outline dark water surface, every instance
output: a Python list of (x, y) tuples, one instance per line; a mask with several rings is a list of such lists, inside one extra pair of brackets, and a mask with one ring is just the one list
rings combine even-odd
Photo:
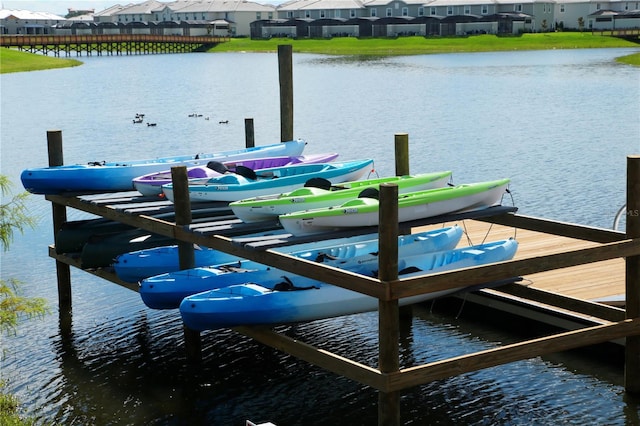
[[(625, 199), (626, 155), (640, 153), (640, 70), (612, 61), (634, 49), (459, 54), (369, 59), (294, 54), (295, 136), (309, 140), (308, 152), (340, 152), (341, 159), (374, 158), (379, 175), (393, 174), (393, 134), (409, 132), (412, 172), (452, 169), (456, 183), (511, 177), (515, 203), (524, 214), (608, 228)], [(45, 319), (22, 323), (16, 336), (3, 337), (1, 376), (38, 419), (66, 425), (242, 425), (245, 419), (274, 422), (278, 425), (377, 425), (377, 393), (372, 389), (312, 366), (226, 330), (203, 334), (203, 362), (198, 367), (186, 363), (179, 312), (147, 310), (136, 294), (78, 270), (72, 270), (73, 322), (70, 334), (61, 331), (56, 310), (57, 296), (54, 262), (47, 256), (47, 246), (53, 242), (49, 203), (38, 195), (29, 199), (30, 212), (40, 218), (38, 228), (19, 236), (2, 259), (2, 279), (13, 277), (23, 281), (26, 295), (47, 297), (53, 310)], [(19, 173), (23, 168), (47, 165), (46, 130), (62, 129), (66, 163), (140, 158), (238, 148), (244, 144), (244, 118), (254, 118), (257, 145), (279, 141), (279, 96), (276, 54), (233, 53), (84, 58), (85, 65), (70, 69), (1, 75), (1, 173), (9, 176), (19, 189)], [(513, 363), (423, 385), (402, 393), (402, 421), (412, 425), (519, 425), (565, 424), (638, 425), (638, 401), (624, 394), (622, 367), (605, 359), (619, 356), (613, 349), (604, 359), (583, 356), (574, 352)], [(417, 308), (411, 326), (402, 331), (401, 362), (403, 368), (521, 340), (520, 330), (483, 322), (466, 307), (454, 314), (425, 305)], [(283, 327), (289, 335), (371, 366), (377, 365), (377, 315), (364, 314)], [(134, 114), (143, 112), (157, 127), (131, 124)], [(69, 219), (89, 217), (85, 213), (69, 210)], [(188, 118), (193, 112), (203, 114), (203, 119)]]

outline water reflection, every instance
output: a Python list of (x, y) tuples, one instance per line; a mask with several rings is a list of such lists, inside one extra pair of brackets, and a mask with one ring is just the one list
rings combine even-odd
[[(573, 52), (534, 52), (371, 58), (295, 55), (296, 135), (310, 141), (311, 152), (339, 152), (344, 160), (372, 156), (381, 175), (393, 173), (393, 133), (410, 133), (411, 171), (453, 170), (456, 182), (512, 177), (514, 201), (522, 213), (607, 228), (624, 199), (625, 157), (639, 148), (639, 102), (638, 70), (617, 65), (611, 59), (631, 51), (603, 50)], [(149, 311), (134, 293), (72, 269), (73, 317), (70, 324), (52, 316), (45, 321), (21, 325), (20, 334), (1, 343), (17, 350), (3, 364), (3, 374), (31, 411), (43, 407), (40, 418), (63, 424), (241, 424), (246, 418), (268, 420), (280, 425), (377, 424), (377, 393), (372, 389), (307, 364), (227, 330), (203, 334), (203, 360), (198, 366), (187, 363), (178, 313)], [(245, 117), (254, 117), (258, 145), (279, 140), (276, 55), (223, 54), (219, 55), (155, 55), (126, 58), (87, 58), (83, 67), (37, 74), (1, 75), (2, 89), (2, 170), (17, 183), (20, 169), (46, 163), (46, 130), (62, 128), (67, 163), (113, 158), (148, 158), (162, 152), (201, 152), (243, 145)], [(402, 419), (405, 424), (637, 424), (638, 401), (623, 392), (622, 373), (605, 362), (584, 360), (570, 353), (519, 362), (430, 383), (402, 392)], [(441, 313), (438, 303), (414, 308), (414, 318), (401, 326), (400, 363), (407, 367), (486, 349), (519, 339), (524, 329), (489, 324), (486, 317), (473, 317), (468, 306)], [(45, 297), (57, 306), (55, 269), (46, 248), (52, 241), (49, 203), (38, 196), (29, 200), (32, 211), (43, 217), (40, 229), (26, 232), (3, 257), (2, 274), (26, 282), (27, 295)], [(364, 314), (281, 328), (290, 336), (373, 367), (377, 365), (377, 316)], [(144, 112), (158, 122), (158, 128), (133, 128), (130, 119), (134, 112)], [(210, 122), (186, 118), (193, 111), (210, 113)], [(76, 220), (87, 216), (71, 209), (69, 217)], [(217, 118), (230, 120), (229, 125), (217, 126)], [(76, 100), (59, 107), (58, 99)]]

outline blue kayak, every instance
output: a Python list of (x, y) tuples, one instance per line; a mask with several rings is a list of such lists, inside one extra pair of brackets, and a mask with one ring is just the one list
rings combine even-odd
[[(143, 302), (149, 307), (155, 309), (167, 309), (178, 308), (183, 298), (203, 291), (256, 280), (260, 281), (272, 276), (279, 277), (286, 273), (278, 269), (252, 261), (239, 259), (237, 261), (214, 266), (189, 269), (150, 277), (141, 281), (139, 291)], [(376, 233), (373, 239), (358, 241), (353, 237), (341, 239), (338, 243), (321, 242), (309, 243), (288, 248), (282, 252), (310, 261), (317, 262), (358, 273), (369, 274), (378, 267), (378, 241)], [(459, 225), (407, 235), (399, 236), (398, 241), (399, 256), (407, 256), (451, 249), (457, 245), (463, 233), (462, 229)]]
[[(276, 272), (270, 270), (264, 272), (263, 277), (254, 277), (239, 284), (207, 291), (186, 297), (180, 304), (180, 310), (184, 324), (189, 328), (195, 330), (207, 330), (244, 325), (273, 325), (313, 320), (378, 310), (378, 299), (373, 297), (308, 278), (282, 271)], [(406, 278), (509, 260), (515, 255), (518, 244), (513, 238), (464, 248), (399, 258), (399, 278)], [(399, 300), (400, 305), (416, 303), (444, 296), (465, 289), (461, 287), (404, 298)]]
[(210, 161), (229, 161), (262, 157), (285, 156), (298, 156), (302, 154), (306, 144), (304, 140), (297, 140), (287, 142), (249, 148), (208, 153), (175, 156), (141, 160), (109, 162), (101, 161), (92, 162), (85, 164), (66, 165), (50, 167), (31, 168), (23, 170), (21, 174), (21, 180), (24, 187), (27, 191), (37, 194), (57, 194), (67, 192), (96, 192), (129, 191), (134, 190), (133, 179), (146, 174), (163, 171), (175, 166), (183, 165), (188, 166), (205, 165)]

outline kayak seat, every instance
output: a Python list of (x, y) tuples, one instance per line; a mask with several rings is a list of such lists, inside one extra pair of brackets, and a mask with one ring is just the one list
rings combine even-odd
[(227, 167), (222, 163), (217, 161), (209, 161), (206, 167), (221, 174), (224, 174), (229, 171)]
[(203, 178), (208, 177), (206, 171), (201, 168), (196, 168), (189, 171), (188, 176), (191, 178)]
[(288, 194), (290, 195), (288, 196), (310, 196), (319, 194), (324, 193), (324, 190), (321, 190), (321, 188), (313, 187), (304, 187), (296, 189)]
[(252, 180), (256, 180), (257, 176), (256, 172), (252, 169), (248, 167), (240, 165), (237, 165), (235, 169), (235, 173), (248, 179)]
[(379, 200), (379, 193), (378, 189), (370, 187), (371, 188), (366, 188), (363, 190), (358, 194), (358, 198), (370, 198), (374, 199)]
[(351, 207), (364, 206), (371, 205), (375, 203), (377, 204), (377, 200), (376, 200), (369, 198), (356, 198), (358, 199), (353, 199), (346, 202), (341, 205), (341, 207)]
[(332, 185), (330, 181), (324, 178), (316, 177), (310, 179), (305, 182), (304, 187), (313, 187), (322, 189), (326, 190), (330, 190)]

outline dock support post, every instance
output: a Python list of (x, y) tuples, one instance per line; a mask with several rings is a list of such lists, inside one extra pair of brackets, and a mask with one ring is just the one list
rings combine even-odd
[(248, 149), (249, 148), (255, 147), (255, 142), (254, 123), (252, 118), (245, 118), (245, 145)]
[(410, 174), (409, 159), (409, 137), (408, 133), (395, 133), (395, 172), (396, 176), (408, 175)]
[[(394, 184), (380, 184), (379, 230), (379, 279), (384, 282), (398, 279), (398, 201), (398, 187)], [(399, 371), (399, 307), (398, 300), (379, 300), (379, 368), (382, 373), (390, 373)], [(386, 392), (379, 391), (378, 404), (378, 426), (400, 426), (400, 391)]]
[[(627, 156), (627, 195), (626, 234), (627, 238), (640, 238), (640, 155)], [(626, 304), (626, 319), (634, 319), (640, 317), (640, 265), (640, 256), (631, 256), (626, 258), (625, 278)], [(632, 393), (640, 393), (640, 336), (626, 336), (624, 380), (626, 391)]]
[[(174, 192), (174, 198), (175, 220), (177, 226), (186, 226), (191, 224), (192, 218), (188, 186), (187, 170), (185, 166), (176, 166), (171, 169)], [(201, 360), (201, 337), (199, 332), (190, 329), (183, 327), (186, 355), (188, 360), (194, 362)], [(189, 269), (195, 267), (195, 257), (193, 244), (179, 240), (178, 245), (180, 269)]]
[[(69, 265), (56, 260), (56, 268), (58, 293), (59, 315), (61, 323), (70, 326), (72, 306), (72, 299), (70, 269)], [(48, 156), (49, 166), (59, 166), (64, 164), (63, 155), (62, 130), (51, 130), (47, 132)], [(67, 220), (67, 212), (65, 206), (54, 203), (52, 203), (53, 228), (54, 238)]]
[[(397, 176), (410, 175), (409, 156), (409, 137), (408, 133), (397, 133), (394, 135), (395, 157), (395, 175)], [(400, 316), (403, 321), (410, 320), (413, 316), (413, 310), (411, 306), (400, 307)], [(400, 234), (407, 235), (411, 233), (411, 228), (401, 228), (399, 231)]]
[(280, 104), (281, 126), (281, 142), (293, 140), (293, 88), (292, 65), (292, 45), (278, 45), (279, 80), (280, 88)]

